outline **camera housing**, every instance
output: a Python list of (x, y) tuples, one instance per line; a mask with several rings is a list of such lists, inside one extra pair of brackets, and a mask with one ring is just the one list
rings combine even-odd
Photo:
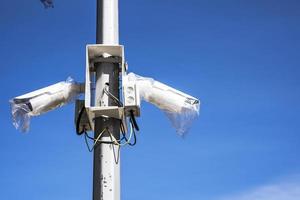
[(71, 77), (66, 80), (35, 91), (27, 93), (23, 95), (15, 97), (10, 100), (12, 116), (14, 125), (17, 129), (21, 129), (21, 131), (25, 132), (29, 130), (30, 116), (37, 116), (64, 105), (76, 99), (78, 95), (84, 91), (83, 85), (76, 83)]

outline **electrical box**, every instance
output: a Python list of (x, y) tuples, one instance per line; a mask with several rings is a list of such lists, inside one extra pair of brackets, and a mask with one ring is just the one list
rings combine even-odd
[(123, 79), (123, 96), (124, 100), (125, 114), (126, 116), (130, 115), (131, 110), (135, 116), (140, 116), (140, 96), (138, 87), (135, 82), (131, 82), (129, 81), (127, 76), (126, 75)]
[(94, 123), (90, 123), (88, 117), (86, 110), (84, 107), (84, 100), (76, 100), (75, 105), (75, 117), (74, 121), (75, 123), (76, 131), (78, 131), (77, 134), (82, 133), (84, 131), (89, 131), (93, 130)]

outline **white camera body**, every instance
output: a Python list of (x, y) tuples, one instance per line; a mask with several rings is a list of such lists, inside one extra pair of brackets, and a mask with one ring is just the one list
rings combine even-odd
[[(172, 124), (175, 128), (179, 135), (183, 135), (187, 133), (193, 121), (198, 117), (199, 113), (200, 105), (200, 101), (196, 98), (173, 88), (151, 78), (144, 77), (137, 75), (133, 73), (130, 73), (124, 77), (125, 83), (123, 83), (125, 108), (129, 105), (139, 111), (140, 103), (140, 98), (154, 105), (164, 112), (170, 120)], [(136, 92), (132, 92), (132, 88), (134, 88)], [(140, 97), (135, 99), (134, 96)]]
[[(129, 73), (125, 78), (127, 85), (134, 85), (137, 89), (138, 96), (139, 96), (146, 101), (153, 104), (162, 110), (172, 113), (179, 113), (186, 112), (186, 110), (191, 110), (199, 112), (199, 107), (200, 103), (198, 99), (173, 88), (151, 78), (139, 76), (133, 73)], [(126, 95), (125, 88), (124, 90), (124, 95)], [(126, 97), (125, 100), (126, 103)]]
[(73, 90), (71, 85), (69, 86), (64, 82), (59, 82), (61, 83), (54, 84), (44, 88), (25, 94), (14, 98), (13, 101), (15, 104), (26, 104), (30, 110), (29, 114), (32, 116), (35, 116), (53, 109), (66, 102), (70, 98), (72, 94), (72, 90)]
[(23, 104), (27, 105), (30, 111), (28, 114), (31, 116), (36, 116), (53, 109), (61, 106), (68, 102), (76, 96), (80, 91), (80, 85), (70, 82), (60, 82), (49, 86), (29, 93), (13, 98), (12, 102), (17, 105), (19, 104)]
[(64, 105), (76, 99), (79, 94), (84, 91), (83, 89), (83, 85), (76, 83), (73, 79), (69, 78), (67, 80), (49, 86), (14, 98), (10, 100), (12, 116), (13, 118), (13, 123), (15, 127), (23, 132), (27, 132), (29, 130), (30, 120), (31, 116), (37, 116)]
[(157, 81), (141, 81), (137, 84), (139, 84), (141, 94), (145, 100), (146, 100), (155, 105), (161, 109), (172, 113), (181, 113), (185, 111), (183, 110), (195, 104), (198, 104), (198, 100), (195, 98), (178, 90), (177, 90), (162, 83)]

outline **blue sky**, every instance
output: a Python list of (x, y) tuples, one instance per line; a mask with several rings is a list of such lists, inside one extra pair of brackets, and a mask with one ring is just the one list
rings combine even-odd
[[(299, 125), (300, 75), (299, 60), (300, 44), (300, 3), (296, 0), (207, 1), (195, 0), (120, 0), (120, 43), (125, 45), (125, 51), (130, 71), (145, 76), (152, 77), (199, 98), (202, 102), (200, 116), (185, 139), (178, 137), (165, 116), (155, 107), (146, 103), (142, 103), (142, 116), (138, 120), (141, 130), (138, 136), (138, 144), (134, 148), (126, 147), (122, 150), (122, 200), (155, 200), (160, 199), (189, 200), (296, 200), (300, 195), (300, 130)], [(72, 104), (32, 119), (30, 132), (26, 134), (18, 133), (12, 125), (8, 100), (13, 97), (51, 84), (63, 80), (70, 76), (79, 81), (84, 81), (85, 53), (85, 44), (95, 43), (95, 1), (78, 0), (74, 1), (56, 0), (54, 9), (45, 10), (39, 1), (14, 1), (2, 0), (0, 8), (0, 69), (2, 94), (0, 98), (0, 123), (1, 127), (0, 154), (1, 159), (0, 172), (0, 199), (58, 200), (63, 199), (91, 199), (92, 191), (92, 154), (87, 151), (83, 138), (76, 135), (73, 121), (74, 105)]]

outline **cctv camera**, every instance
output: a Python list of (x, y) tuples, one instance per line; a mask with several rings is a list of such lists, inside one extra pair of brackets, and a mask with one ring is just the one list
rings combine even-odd
[(68, 78), (67, 81), (63, 81), (49, 86), (26, 94), (16, 97), (10, 100), (13, 118), (15, 127), (18, 129), (20, 128), (23, 131), (27, 131), (29, 127), (29, 120), (31, 116), (36, 116), (62, 106), (67, 103), (75, 99), (81, 91), (81, 86), (75, 82), (70, 78)]
[(196, 98), (173, 88), (151, 78), (142, 77), (137, 75), (133, 73), (129, 73), (126, 78), (128, 83), (135, 84), (137, 92), (142, 99), (156, 106), (164, 112), (169, 118), (179, 134), (181, 135), (186, 133), (190, 127), (192, 122), (199, 114), (200, 105), (200, 101)]

